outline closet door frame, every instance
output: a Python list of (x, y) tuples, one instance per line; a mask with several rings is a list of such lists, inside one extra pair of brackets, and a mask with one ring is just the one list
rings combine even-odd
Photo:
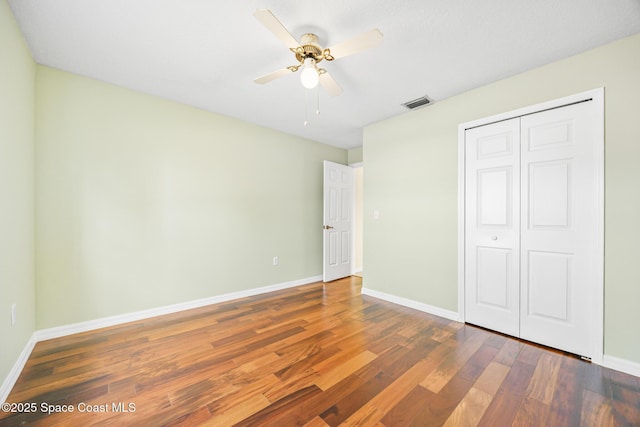
[(461, 322), (465, 322), (465, 156), (465, 133), (469, 129), (565, 106), (586, 101), (594, 103), (594, 107), (597, 111), (598, 120), (596, 124), (596, 145), (597, 181), (596, 196), (598, 201), (597, 222), (597, 251), (598, 255), (596, 285), (594, 292), (591, 322), (589, 329), (591, 334), (592, 352), (592, 363), (603, 365), (604, 343), (604, 87), (592, 90), (484, 118), (460, 124), (458, 128), (458, 317)]

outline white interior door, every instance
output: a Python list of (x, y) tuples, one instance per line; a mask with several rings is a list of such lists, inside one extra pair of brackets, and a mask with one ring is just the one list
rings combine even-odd
[(521, 338), (533, 341), (591, 358), (590, 327), (596, 289), (598, 194), (597, 188), (596, 117), (592, 102), (585, 102), (526, 116), (521, 118), (522, 217), (521, 240)]
[(519, 287), (519, 248), (520, 208), (519, 193), (520, 171), (519, 165), (520, 147), (520, 123), (518, 118), (471, 129), (466, 132), (466, 177), (465, 258), (466, 262), (465, 275), (466, 321), (518, 337), (520, 304)]
[(352, 211), (353, 205), (353, 168), (328, 161), (324, 161), (324, 187), (323, 192), (324, 196), (323, 235), (323, 281), (327, 282), (349, 276), (352, 270), (352, 251), (353, 215)]
[(558, 108), (546, 108), (511, 119), (467, 129), (464, 135), (464, 207), (464, 309), (466, 321), (518, 337), (591, 358), (600, 358), (602, 334), (602, 281), (601, 273), (603, 261), (601, 244), (602, 216), (602, 113), (595, 101), (574, 102)]

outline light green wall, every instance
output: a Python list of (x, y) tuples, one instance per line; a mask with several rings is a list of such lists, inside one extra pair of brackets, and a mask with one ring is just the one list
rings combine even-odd
[[(35, 64), (23, 39), (6, 0), (0, 0), (0, 341), (0, 384), (4, 380), (34, 331), (34, 216), (33, 212), (34, 194), (34, 126)], [(11, 306), (16, 303), (17, 323), (11, 327)]]
[[(37, 67), (36, 166), (36, 236), (37, 328), (47, 328), (315, 276), (322, 273), (322, 160), (346, 163), (348, 151), (332, 147), (46, 67)], [(279, 266), (272, 266), (272, 257), (279, 256)]]
[[(364, 253), (365, 287), (414, 300), (457, 312), (457, 230), (458, 124), (604, 86), (606, 139), (605, 206), (605, 354), (640, 363), (640, 341), (638, 337), (640, 290), (640, 190), (640, 133), (637, 125), (640, 111), (640, 34), (462, 94), (424, 108), (367, 127), (364, 131), (364, 160), (366, 164), (364, 191), (365, 208)], [(373, 209), (380, 210), (380, 220), (372, 220)]]
[(348, 163), (349, 165), (363, 162), (363, 146), (351, 149), (348, 150)]

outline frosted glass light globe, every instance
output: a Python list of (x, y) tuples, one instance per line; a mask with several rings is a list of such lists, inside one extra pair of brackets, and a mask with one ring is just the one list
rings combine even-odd
[(319, 74), (315, 64), (315, 60), (312, 58), (306, 58), (304, 61), (303, 69), (302, 69), (300, 78), (302, 84), (305, 88), (310, 89), (314, 88), (318, 85), (319, 81)]

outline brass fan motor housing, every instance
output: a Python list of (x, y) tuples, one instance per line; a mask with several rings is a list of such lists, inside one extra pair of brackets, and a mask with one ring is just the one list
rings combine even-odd
[(305, 58), (313, 58), (317, 63), (325, 59), (329, 61), (334, 59), (330, 54), (329, 49), (323, 49), (318, 43), (318, 38), (315, 34), (307, 33), (302, 35), (301, 40), (301, 45), (296, 48), (292, 48), (291, 50), (295, 55), (297, 60), (301, 63), (303, 63)]
[(316, 46), (310, 45), (303, 45), (295, 50), (295, 54), (296, 58), (299, 62), (303, 62), (307, 58), (313, 58), (317, 63), (323, 60), (322, 50)]

